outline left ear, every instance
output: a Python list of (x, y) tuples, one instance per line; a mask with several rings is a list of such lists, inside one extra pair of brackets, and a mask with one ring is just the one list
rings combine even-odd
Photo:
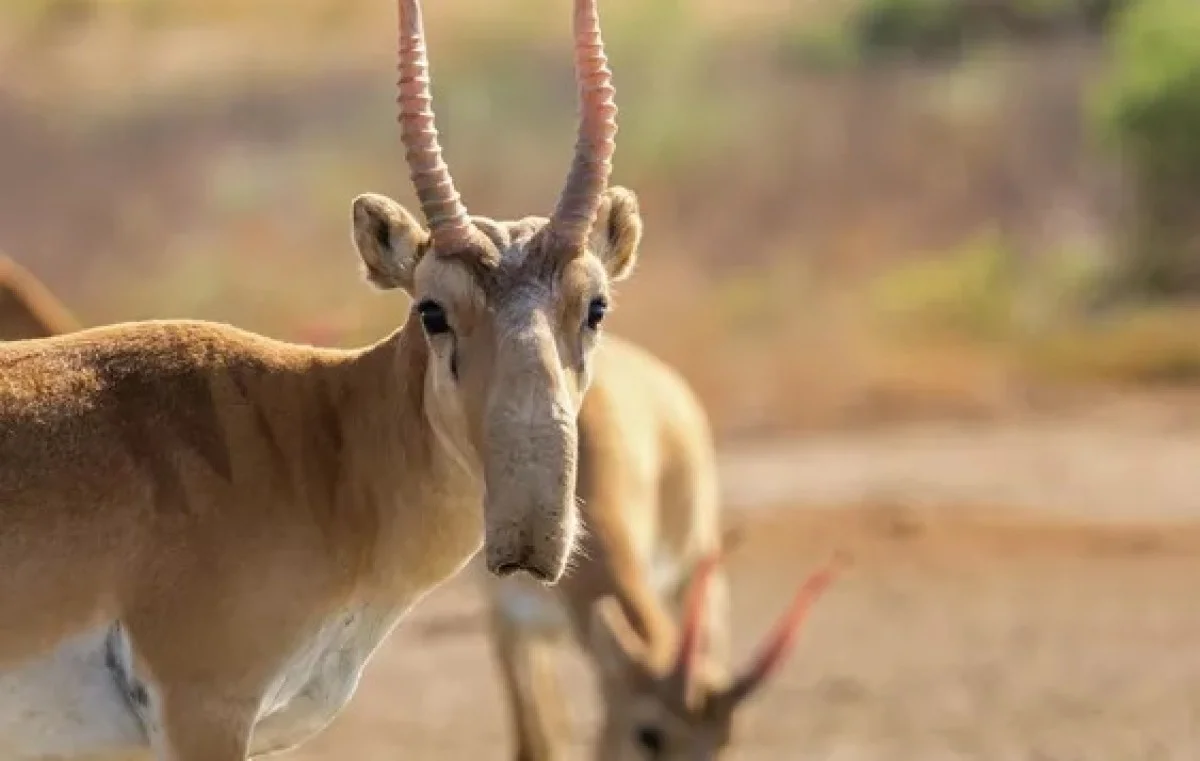
[(589, 242), (589, 249), (599, 257), (612, 281), (620, 281), (629, 276), (637, 261), (643, 230), (643, 224), (636, 195), (629, 189), (619, 186), (614, 186), (607, 189), (600, 204)]
[(368, 193), (359, 196), (352, 202), (353, 240), (362, 261), (367, 279), (378, 288), (384, 290), (400, 288), (412, 295), (415, 268), (421, 257), (431, 245), (431, 236), (415, 217), (394, 200), (378, 194)]

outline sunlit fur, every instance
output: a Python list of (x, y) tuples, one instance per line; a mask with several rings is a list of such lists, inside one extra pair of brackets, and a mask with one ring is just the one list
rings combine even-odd
[(371, 282), (441, 302), (455, 333), (428, 337), (415, 317), (374, 345), (349, 351), (289, 344), (220, 324), (195, 321), (152, 321), (91, 328), (56, 337), (0, 343), (0, 695), (0, 758), (156, 758), (173, 761), (230, 761), (295, 746), (328, 724), (351, 697), (366, 663), (403, 614), (486, 544), (488, 560), (509, 560), (546, 580), (558, 578), (575, 537), (576, 416), (589, 378), (596, 336), (583, 324), (586, 304), (633, 268), (642, 227), (635, 197), (615, 187), (606, 193), (588, 251), (557, 268), (540, 249), (544, 218), (501, 223), (475, 217), (493, 256), (482, 264), (429, 256), (429, 233), (393, 200), (371, 194), (354, 202), (354, 237)]

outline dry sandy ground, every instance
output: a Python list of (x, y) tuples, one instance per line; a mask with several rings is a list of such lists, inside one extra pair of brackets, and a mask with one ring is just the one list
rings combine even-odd
[(870, 432), (853, 432), (742, 446), (722, 454), (722, 472), (726, 504), (735, 509), (803, 502), (854, 504), (863, 501), (899, 501), (929, 505), (995, 505), (1006, 510), (1109, 523), (1173, 522), (1200, 518), (1200, 497), (1197, 493), (1197, 466), (1200, 462), (1200, 425), (1196, 407), (1128, 403), (1104, 406), (1072, 419), (1035, 419), (976, 425), (956, 423), (911, 425)]
[[(1173, 432), (1177, 419), (1153, 426), (1106, 422), (979, 431), (923, 428), (850, 439), (829, 439), (744, 451), (723, 461), (729, 497), (748, 526), (747, 540), (731, 560), (737, 652), (746, 653), (788, 596), (792, 584), (837, 546), (852, 547), (860, 561), (818, 607), (787, 669), (746, 709), (731, 758), (745, 761), (1007, 759), (1030, 761), (1192, 759), (1200, 749), (1200, 605), (1195, 604), (1195, 580), (1200, 574), (1200, 514), (1194, 483), (1200, 478), (1200, 436)], [(508, 759), (507, 725), (484, 634), (474, 616), (479, 602), (465, 577), (437, 592), (400, 628), (374, 662), (350, 708), (330, 729), (288, 759)], [(597, 715), (590, 674), (576, 654), (566, 654), (563, 673), (573, 698), (577, 758)], [(786, 496), (789, 509), (770, 509), (767, 502)], [(1092, 516), (1091, 526), (1063, 522)]]

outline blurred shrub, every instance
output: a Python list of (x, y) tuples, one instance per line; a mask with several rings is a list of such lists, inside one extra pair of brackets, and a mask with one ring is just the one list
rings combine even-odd
[(860, 57), (857, 44), (843, 23), (811, 23), (806, 16), (791, 19), (780, 28), (775, 49), (782, 64), (804, 70), (843, 70), (859, 63)]
[(860, 49), (869, 54), (903, 51), (924, 56), (959, 50), (968, 35), (971, 14), (967, 3), (960, 0), (865, 0), (850, 21), (850, 30)]
[(1160, 305), (1106, 315), (1105, 319), (1059, 325), (1027, 341), (1023, 347), (1024, 362), (1040, 375), (1068, 381), (1095, 381), (1120, 384), (1151, 384), (1167, 386), (1193, 384), (1200, 379), (1200, 311), (1182, 306)]
[(931, 257), (902, 264), (877, 276), (868, 288), (869, 307), (887, 332), (918, 337), (941, 337), (977, 342), (1023, 342), (1059, 325), (1077, 325), (1088, 321), (1096, 296), (1096, 289), (1108, 271), (1105, 261), (1093, 252), (1069, 249), (1040, 251), (1031, 256), (1020, 256), (996, 231), (985, 231), (958, 247)]
[(1111, 15), (1128, 0), (863, 0), (851, 14), (846, 23), (846, 33), (852, 38), (861, 58), (866, 59), (904, 55), (931, 57), (958, 53), (970, 46), (997, 39), (1031, 39), (1080, 30), (1096, 31), (1103, 28)]
[(1126, 290), (1149, 296), (1200, 294), (1200, 113), (1200, 4), (1193, 0), (1136, 0), (1119, 16), (1112, 30), (1112, 65), (1098, 92), (1096, 115), (1101, 134), (1120, 157), (1131, 175), (1136, 200), (1126, 237), (1128, 247), (1120, 285)]
[(999, 236), (993, 233), (984, 233), (959, 248), (934, 257), (903, 264), (875, 278), (869, 289), (870, 307), (887, 329), (896, 332), (925, 336), (931, 335), (983, 340), (1006, 338), (1013, 326), (1019, 288), (1015, 259)]

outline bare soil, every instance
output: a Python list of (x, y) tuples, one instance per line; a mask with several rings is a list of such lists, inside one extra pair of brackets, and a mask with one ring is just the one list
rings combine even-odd
[[(745, 761), (1007, 759), (1020, 760), (1191, 759), (1200, 741), (1200, 612), (1193, 583), (1200, 571), (1200, 504), (1195, 488), (1200, 439), (1169, 414), (1159, 419), (1106, 420), (970, 430), (920, 429), (770, 445), (728, 454), (723, 463), (732, 516), (747, 528), (745, 541), (730, 561), (734, 594), (735, 650), (747, 655), (789, 595), (791, 586), (836, 548), (850, 548), (858, 561), (816, 609), (793, 658), (744, 714), (730, 758)], [(462, 576), (431, 596), (397, 632), (373, 662), (350, 708), (322, 735), (290, 756), (294, 759), (509, 758), (506, 718), (471, 582)], [(562, 671), (573, 700), (576, 757), (582, 757), (597, 713), (592, 678), (581, 658), (566, 651)]]

